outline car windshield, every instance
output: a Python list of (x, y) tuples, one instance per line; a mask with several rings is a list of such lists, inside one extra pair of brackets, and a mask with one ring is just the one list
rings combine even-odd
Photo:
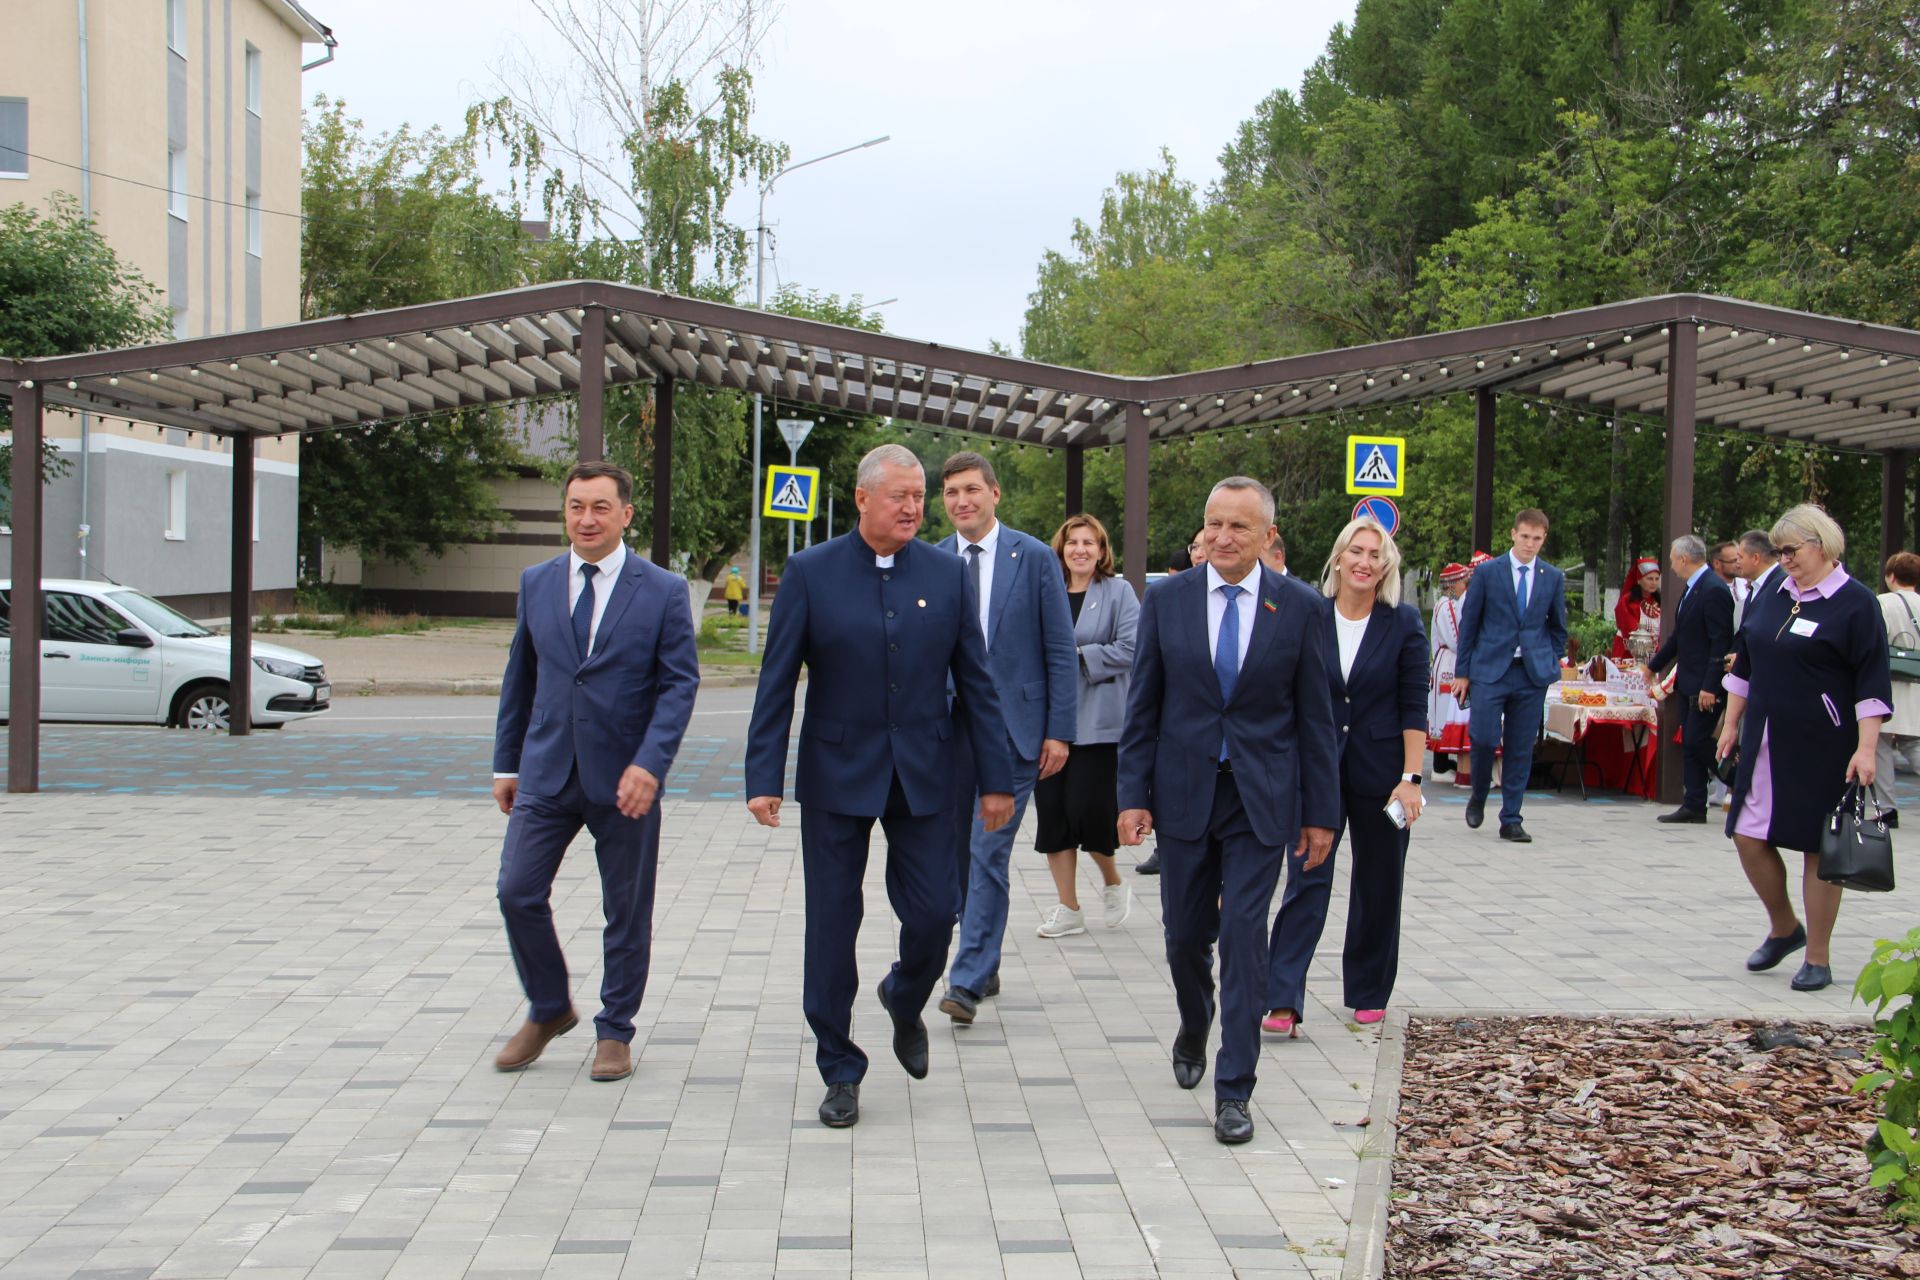
[(205, 637), (213, 633), (164, 604), (137, 591), (121, 590), (108, 593), (108, 599), (117, 606), (165, 637)]

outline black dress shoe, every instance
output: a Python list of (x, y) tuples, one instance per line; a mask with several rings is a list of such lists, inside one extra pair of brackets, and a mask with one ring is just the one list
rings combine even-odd
[(1667, 824), (1704, 824), (1707, 820), (1707, 815), (1704, 810), (1696, 811), (1681, 807), (1669, 813), (1657, 816), (1656, 821)]
[(975, 1018), (978, 1000), (971, 992), (956, 986), (949, 986), (939, 1003), (940, 1010), (950, 1016), (954, 1022), (962, 1024), (971, 1024)]
[(1172, 1062), (1176, 1082), (1181, 1088), (1190, 1090), (1196, 1087), (1204, 1077), (1206, 1068), (1206, 1038), (1205, 1033), (1191, 1036), (1183, 1032), (1176, 1035), (1172, 1052)]
[(859, 1085), (855, 1083), (836, 1083), (828, 1086), (827, 1093), (818, 1110), (819, 1119), (825, 1127), (844, 1128), (853, 1126), (859, 1120)]
[(924, 1021), (917, 1017), (911, 1022), (906, 1022), (895, 1016), (887, 999), (883, 982), (879, 988), (879, 998), (893, 1023), (893, 1050), (901, 1065), (913, 1079), (924, 1079), (928, 1074), (928, 1060), (929, 1037)]
[(1483, 824), (1485, 800), (1474, 800), (1470, 798), (1467, 804), (1465, 812), (1465, 819), (1467, 826), (1471, 829), (1477, 829)]
[(981, 998), (989, 998), (997, 996), (1001, 989), (1000, 977), (997, 971), (989, 976), (985, 984), (985, 988)]
[(1156, 851), (1138, 863), (1135, 868), (1136, 873), (1146, 875), (1156, 875), (1160, 874), (1159, 856), (1156, 848)]
[(1790, 986), (1794, 991), (1809, 992), (1824, 989), (1832, 984), (1830, 965), (1816, 965), (1809, 962), (1803, 964), (1790, 982)]
[(1516, 843), (1532, 843), (1532, 837), (1519, 822), (1509, 824), (1502, 824), (1499, 833), (1499, 839)]
[(1777, 966), (1790, 954), (1805, 947), (1807, 936), (1803, 925), (1797, 923), (1792, 933), (1784, 937), (1767, 937), (1758, 949), (1752, 952), (1746, 962), (1746, 968), (1751, 972), (1767, 971)]
[(1223, 1144), (1235, 1145), (1249, 1142), (1254, 1134), (1247, 1101), (1238, 1099), (1218, 1099), (1214, 1129), (1216, 1139)]

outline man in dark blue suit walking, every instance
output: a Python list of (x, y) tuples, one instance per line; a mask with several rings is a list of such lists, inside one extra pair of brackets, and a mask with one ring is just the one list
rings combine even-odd
[(1012, 816), (1012, 778), (1003, 721), (964, 564), (949, 554), (915, 540), (925, 512), (926, 480), (918, 457), (900, 445), (881, 445), (860, 460), (855, 492), (857, 529), (789, 560), (774, 605), (750, 728), (746, 762), (747, 805), (761, 825), (778, 827), (797, 675), (804, 664), (808, 683), (794, 791), (801, 810), (806, 907), (803, 1007), (817, 1041), (816, 1062), (829, 1089), (818, 1114), (829, 1128), (854, 1125), (868, 1057), (851, 1038), (851, 1014), (858, 983), (854, 947), (864, 911), (862, 885), (873, 823), (880, 821), (888, 842), (886, 888), (900, 923), (899, 958), (879, 987), (880, 1002), (892, 1021), (894, 1054), (914, 1079), (928, 1072), (928, 1034), (921, 1014), (946, 964), (958, 902), (949, 810), (954, 794), (956, 730), (948, 708), (949, 677), (979, 782), (981, 823), (990, 832)]
[(1723, 655), (1732, 649), (1734, 604), (1731, 588), (1711, 569), (1704, 540), (1690, 533), (1675, 540), (1670, 547), (1670, 568), (1686, 585), (1669, 634), (1647, 665), (1655, 674), (1675, 666), (1674, 691), (1681, 699), (1684, 798), (1677, 810), (1657, 817), (1663, 823), (1703, 823), (1707, 820), (1708, 792), (1717, 735), (1718, 708), (1722, 693)]
[(1456, 696), (1469, 703), (1472, 787), (1465, 814), (1469, 828), (1482, 825), (1497, 741), (1501, 745), (1503, 774), (1499, 837), (1519, 844), (1532, 841), (1522, 824), (1522, 809), (1535, 743), (1540, 731), (1547, 688), (1557, 677), (1567, 641), (1564, 573), (1538, 557), (1549, 530), (1546, 514), (1531, 507), (1515, 515), (1511, 554), (1486, 561), (1475, 572), (1460, 611), (1460, 645), (1453, 687)]
[(686, 582), (628, 552), (621, 539), (633, 516), (631, 476), (610, 463), (581, 463), (571, 470), (563, 490), (569, 552), (524, 571), (516, 627), (503, 680), (496, 728), (493, 797), (509, 819), (497, 889), (512, 954), (530, 1005), (527, 1021), (495, 1059), (499, 1070), (515, 1072), (533, 1063), (550, 1040), (576, 1026), (565, 960), (553, 925), (550, 889), (566, 848), (584, 825), (593, 833), (602, 885), (604, 968), (591, 1079), (616, 1080), (631, 1074), (630, 1041), (648, 977), (660, 818), (658, 795), (686, 731), (700, 677)]
[(998, 974), (1009, 907), (1009, 863), (1016, 833), (1037, 780), (1052, 776), (1064, 766), (1077, 726), (1079, 680), (1074, 625), (1059, 561), (1048, 545), (997, 520), (1000, 491), (991, 463), (977, 453), (965, 451), (950, 456), (942, 467), (942, 498), (956, 532), (936, 545), (961, 557), (979, 605), (980, 624), (1008, 733), (1007, 746), (1012, 760), (1014, 808), (1010, 822), (989, 833), (974, 815), (977, 787), (963, 752), (955, 777), (954, 841), (961, 910), (960, 937), (940, 1008), (959, 1023), (972, 1023), (981, 998), (999, 991)]
[(1259, 1051), (1259, 1023), (1266, 1006), (1268, 912), (1287, 849), (1299, 841), (1310, 871), (1328, 857), (1339, 815), (1338, 747), (1318, 600), (1260, 564), (1260, 552), (1273, 533), (1274, 500), (1264, 484), (1232, 476), (1216, 484), (1206, 504), (1206, 566), (1157, 582), (1146, 594), (1140, 615), (1126, 721), (1118, 751), (1119, 840), (1133, 846), (1158, 829), (1165, 942), (1180, 1018), (1171, 1056), (1177, 1084), (1192, 1090), (1205, 1075), (1205, 1051), (1214, 1012), (1213, 945), (1220, 942), (1221, 1047), (1216, 1062), (1216, 1138), (1223, 1143), (1246, 1143), (1254, 1132), (1249, 1109)]

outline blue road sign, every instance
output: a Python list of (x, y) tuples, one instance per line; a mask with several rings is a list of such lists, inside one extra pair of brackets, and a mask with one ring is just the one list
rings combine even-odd
[(1368, 497), (1360, 500), (1356, 505), (1353, 512), (1353, 519), (1372, 518), (1382, 525), (1390, 535), (1396, 534), (1399, 528), (1400, 516), (1397, 506), (1389, 497)]

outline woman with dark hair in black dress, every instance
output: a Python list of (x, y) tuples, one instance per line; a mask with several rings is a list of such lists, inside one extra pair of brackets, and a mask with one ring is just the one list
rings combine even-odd
[[(1771, 530), (1771, 540), (1786, 574), (1778, 590), (1749, 602), (1735, 643), (1735, 664), (1724, 685), (1729, 698), (1716, 751), (1723, 758), (1738, 744), (1740, 755), (1727, 830), (1738, 849), (1743, 869), (1769, 914), (1770, 934), (1746, 961), (1749, 971), (1767, 971), (1804, 946), (1806, 959), (1790, 983), (1796, 991), (1816, 991), (1831, 984), (1829, 945), (1843, 890), (1817, 877), (1822, 820), (1837, 806), (1851, 781), (1870, 788), (1876, 777), (1876, 751), (1881, 723), (1891, 712), (1892, 691), (1886, 633), (1877, 597), (1838, 564), (1845, 548), (1844, 533), (1823, 509), (1804, 504), (1789, 510)], [(1803, 852), (1804, 925), (1794, 914), (1781, 847)]]

